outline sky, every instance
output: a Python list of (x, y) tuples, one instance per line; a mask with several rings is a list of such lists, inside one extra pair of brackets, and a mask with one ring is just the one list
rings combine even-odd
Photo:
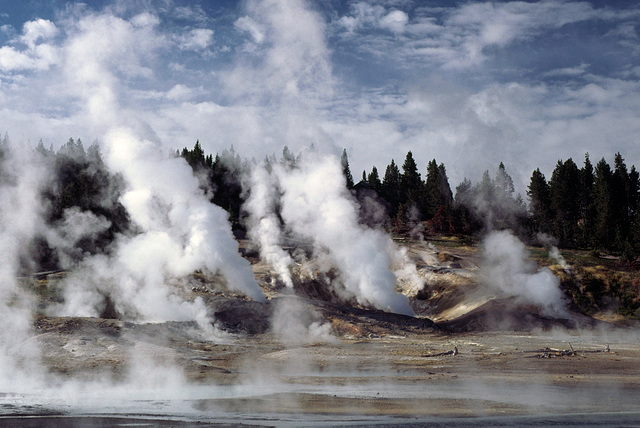
[(346, 147), (355, 180), (375, 165), (382, 174), (392, 158), (400, 165), (411, 150), (423, 177), (429, 160), (445, 163), (452, 188), (466, 177), (476, 182), (485, 170), (495, 171), (501, 161), (523, 195), (534, 169), (539, 167), (548, 179), (558, 160), (573, 158), (580, 167), (588, 151), (594, 164), (603, 156), (612, 164), (614, 154), (620, 151), (628, 166), (640, 164), (640, 6), (632, 1), (601, 1), (479, 2), (388, 0), (373, 1), (297, 0), (232, 1), (128, 0), (75, 2), (33, 0), (19, 1), (0, 0), (0, 130), (16, 146), (33, 147), (40, 141), (55, 149), (72, 137), (89, 144), (102, 139), (113, 126), (126, 126), (169, 151), (193, 146), (198, 139), (207, 153), (219, 153), (231, 147), (242, 156), (259, 160), (288, 146), (295, 153), (311, 146), (339, 155)]

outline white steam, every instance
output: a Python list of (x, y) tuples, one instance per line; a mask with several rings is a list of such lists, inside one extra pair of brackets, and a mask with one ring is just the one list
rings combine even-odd
[(323, 323), (321, 316), (316, 309), (308, 305), (304, 305), (297, 297), (283, 297), (275, 302), (275, 309), (271, 320), (272, 330), (276, 338), (287, 345), (296, 345), (326, 343), (337, 343), (337, 338), (331, 334), (331, 324), (327, 322)]
[[(279, 202), (281, 209), (280, 214), (287, 232), (311, 242), (314, 248), (314, 255), (327, 267), (337, 268), (339, 276), (333, 285), (334, 291), (346, 299), (355, 299), (359, 304), (397, 313), (413, 315), (407, 298), (396, 290), (396, 276), (391, 268), (393, 263), (402, 261), (402, 255), (394, 251), (394, 246), (389, 237), (381, 231), (368, 228), (359, 223), (358, 207), (346, 188), (340, 162), (336, 157), (308, 153), (298, 163), (296, 168), (286, 168), (281, 165), (273, 165), (272, 178), (282, 192)], [(247, 208), (255, 219), (265, 218), (269, 210), (259, 204), (257, 196)], [(266, 240), (271, 249), (276, 240), (260, 236), (260, 228), (253, 227), (251, 234), (259, 237), (259, 244)], [(262, 198), (259, 203), (271, 206), (274, 202), (268, 198)], [(260, 250), (268, 255), (268, 251)]]
[[(127, 211), (134, 228), (130, 233), (117, 236), (109, 254), (87, 257), (65, 281), (65, 304), (56, 312), (68, 315), (99, 315), (109, 301), (124, 318), (143, 321), (194, 320), (206, 329), (210, 325), (206, 308), (202, 300), (186, 301), (180, 294), (180, 289), (169, 285), (199, 269), (205, 274), (223, 273), (230, 289), (241, 292), (256, 300), (265, 301), (247, 260), (241, 258), (225, 211), (209, 202), (187, 162), (141, 136), (155, 135), (148, 125), (131, 118), (117, 96), (123, 80), (148, 76), (149, 71), (144, 60), (153, 56), (162, 43), (155, 30), (159, 20), (151, 15), (139, 15), (130, 22), (106, 13), (84, 16), (73, 28), (67, 49), (69, 54), (63, 70), (68, 84), (73, 87), (93, 129), (102, 135), (106, 164), (110, 171), (123, 177), (125, 191), (119, 200)], [(143, 40), (139, 44), (130, 40)]]
[(276, 211), (277, 191), (277, 184), (271, 174), (264, 168), (253, 168), (248, 179), (250, 192), (244, 206), (249, 214), (247, 225), (249, 237), (259, 245), (261, 259), (273, 267), (279, 278), (288, 288), (293, 288), (290, 267), (293, 262), (292, 257), (281, 248), (282, 234), (280, 224)]
[(160, 239), (166, 241), (168, 254), (156, 255), (172, 274), (184, 276), (198, 269), (205, 269), (212, 273), (219, 271), (225, 276), (231, 289), (239, 291), (258, 301), (264, 301), (264, 297), (253, 275), (249, 262), (239, 255), (238, 245), (233, 236), (226, 211), (210, 202), (199, 188), (199, 183), (184, 159), (163, 155), (152, 143), (138, 139), (126, 129), (119, 129), (107, 134), (107, 163), (113, 171), (122, 173), (129, 186), (122, 200), (134, 223), (157, 238), (148, 238), (145, 234), (138, 236), (134, 254), (147, 252), (150, 257), (162, 247), (144, 245), (146, 240)]
[(127, 186), (121, 200), (138, 232), (132, 236), (120, 236), (115, 246), (114, 256), (109, 257), (100, 255), (86, 260), (81, 269), (68, 277), (64, 307), (60, 313), (67, 315), (98, 315), (105, 296), (109, 296), (118, 312), (128, 318), (146, 321), (195, 320), (205, 327), (208, 311), (201, 300), (186, 302), (177, 295), (168, 284), (173, 280), (187, 276), (197, 270), (210, 274), (221, 272), (227, 280), (229, 288), (243, 293), (258, 301), (264, 301), (264, 297), (254, 277), (248, 262), (240, 256), (225, 211), (209, 202), (199, 187), (198, 181), (184, 159), (165, 155), (151, 142), (139, 139), (127, 129), (115, 129), (106, 136), (106, 163), (113, 172), (122, 174)]
[(548, 252), (550, 258), (554, 260), (566, 273), (570, 273), (572, 271), (571, 267), (564, 258), (560, 252), (557, 246), (557, 240), (552, 236), (544, 233), (540, 233), (536, 235), (538, 241), (544, 245)]
[(44, 170), (33, 166), (28, 160), (16, 158), (17, 154), (10, 150), (6, 138), (1, 140), (0, 155), (0, 293), (0, 347), (0, 381), (12, 382), (18, 376), (28, 373), (30, 377), (35, 378), (38, 372), (39, 351), (33, 342), (28, 340), (32, 333), (33, 312), (34, 308), (33, 301), (18, 279), (22, 258), (28, 256), (26, 244), (36, 235), (40, 226), (42, 205), (40, 202), (39, 189), (44, 177)]
[(525, 246), (512, 232), (504, 230), (489, 233), (483, 241), (483, 255), (484, 261), (482, 269), (483, 281), (489, 287), (505, 295), (515, 297), (519, 302), (539, 306), (544, 314), (552, 316), (563, 316), (567, 314), (566, 306), (567, 302), (565, 297), (559, 287), (559, 279), (547, 268), (538, 269), (534, 263), (529, 260), (529, 254)]
[(60, 260), (60, 264), (62, 268), (67, 269), (73, 267), (75, 261), (84, 258), (81, 248), (77, 245), (82, 238), (92, 238), (107, 230), (111, 226), (111, 222), (102, 216), (98, 216), (91, 212), (81, 210), (77, 207), (72, 207), (65, 210), (62, 218), (55, 228), (48, 228), (45, 232), (47, 241), (52, 247), (57, 249), (57, 253)]

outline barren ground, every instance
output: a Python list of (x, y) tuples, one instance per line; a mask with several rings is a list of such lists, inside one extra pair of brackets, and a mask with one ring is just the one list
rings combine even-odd
[[(224, 333), (215, 338), (204, 337), (192, 323), (137, 324), (116, 319), (36, 317), (34, 340), (40, 344), (42, 364), (54, 390), (81, 379), (85, 386), (69, 400), (50, 391), (29, 393), (9, 391), (0, 400), (0, 411), (7, 416), (44, 415), (63, 418), (72, 415), (118, 415), (171, 418), (193, 422), (273, 425), (342, 424), (406, 424), (443, 421), (447, 418), (521, 417), (529, 415), (570, 415), (578, 419), (588, 415), (626, 415), (637, 422), (640, 417), (640, 348), (636, 329), (619, 327), (575, 314), (575, 319), (555, 319), (538, 315), (534, 309), (480, 294), (472, 280), (476, 258), (472, 248), (447, 249), (447, 255), (431, 253), (420, 243), (407, 246), (425, 275), (431, 275), (431, 288), (412, 301), (417, 311), (439, 321), (435, 324), (423, 314), (417, 319), (309, 298), (313, 287), (294, 296), (268, 287), (268, 271), (254, 259), (254, 268), (271, 300), (264, 305), (213, 290), (210, 283), (189, 290), (206, 301)], [(288, 340), (270, 328), (274, 307), (295, 301), (302, 313), (316, 313), (319, 323), (329, 323), (331, 338), (304, 341)]]

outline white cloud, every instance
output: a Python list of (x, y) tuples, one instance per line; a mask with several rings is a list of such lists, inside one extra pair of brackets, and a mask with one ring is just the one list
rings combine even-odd
[(265, 37), (265, 31), (263, 27), (248, 16), (244, 16), (235, 21), (234, 26), (240, 30), (247, 32), (250, 34), (255, 43), (260, 44), (264, 41)]
[(198, 29), (193, 29), (177, 37), (178, 46), (182, 50), (186, 50), (201, 51), (206, 49), (213, 43), (213, 30), (202, 28)]
[(256, 66), (240, 62), (230, 73), (225, 73), (223, 77), (226, 89), (233, 97), (249, 98), (256, 102), (267, 97), (272, 103), (279, 99), (286, 98), (289, 103), (295, 100), (306, 103), (311, 100), (329, 95), (331, 91), (331, 68), (329, 52), (325, 42), (325, 26), (320, 16), (314, 12), (305, 8), (301, 2), (286, 0), (270, 0), (261, 2), (250, 2), (247, 7), (247, 14), (251, 21), (245, 20), (241, 22), (254, 22), (256, 27), (265, 28), (264, 33), (267, 37), (263, 42), (269, 46), (257, 54), (260, 61)]
[(395, 10), (390, 12), (380, 20), (380, 26), (389, 30), (395, 33), (399, 33), (403, 32), (405, 28), (408, 21), (408, 16), (405, 11)]
[(171, 14), (173, 18), (187, 21), (191, 22), (195, 22), (201, 25), (205, 24), (209, 21), (209, 17), (200, 5), (195, 5), (191, 6), (182, 6), (176, 7), (172, 10)]
[(194, 90), (182, 84), (176, 84), (167, 92), (166, 97), (171, 100), (179, 101), (186, 100), (190, 98), (194, 95)]
[(351, 5), (351, 14), (340, 18), (337, 23), (351, 34), (360, 30), (365, 30), (375, 28), (387, 30), (396, 33), (400, 33), (404, 31), (409, 20), (406, 12), (401, 10), (393, 10), (387, 11), (383, 6), (377, 5), (373, 5), (363, 2), (359, 2)]
[[(185, 9), (180, 17), (167, 15), (160, 9), (145, 14), (113, 15), (113, 11), (93, 12), (87, 7), (65, 11), (55, 26), (34, 21), (0, 50), (0, 126), (18, 139), (59, 143), (74, 135), (89, 141), (102, 136), (100, 123), (91, 123), (89, 112), (109, 123), (111, 111), (140, 124), (150, 139), (164, 141), (173, 148), (190, 147), (198, 137), (207, 152), (219, 152), (233, 144), (241, 154), (259, 159), (288, 145), (294, 152), (313, 143), (328, 150), (347, 148), (354, 176), (376, 164), (381, 175), (392, 157), (400, 164), (407, 151), (412, 150), (422, 174), (427, 162), (433, 158), (445, 163), (453, 187), (466, 176), (474, 180), (503, 160), (521, 192), (535, 167), (548, 174), (558, 158), (580, 158), (588, 150), (594, 159), (621, 151), (630, 165), (640, 163), (639, 67), (632, 48), (618, 43), (633, 36), (630, 17), (613, 9), (601, 10), (582, 2), (519, 2), (471, 3), (437, 9), (355, 3), (346, 15), (329, 18), (297, 1), (243, 2), (244, 8), (220, 21), (215, 37), (231, 49), (202, 66), (186, 59), (213, 46), (213, 33)], [(507, 54), (508, 48), (525, 40), (542, 60), (562, 55), (561, 46), (537, 43), (559, 35), (556, 29), (571, 23), (594, 22), (617, 29), (598, 39), (602, 50), (612, 46), (628, 54), (623, 58), (614, 50), (606, 51), (612, 78), (595, 75), (603, 68), (591, 58), (533, 64), (539, 68), (526, 71)], [(561, 31), (568, 37), (578, 37), (569, 25)], [(172, 27), (176, 19), (190, 20), (183, 27)], [(355, 64), (334, 63), (335, 58), (353, 60)], [(241, 49), (249, 42), (254, 50)], [(334, 66), (343, 74), (334, 76)]]
[(13, 48), (8, 46), (4, 46), (0, 48), (0, 70), (6, 71), (21, 70), (34, 68), (34, 60), (28, 55), (24, 53), (20, 52)]
[(36, 20), (25, 23), (23, 27), (23, 34), (20, 38), (20, 40), (32, 49), (39, 40), (44, 41), (48, 40), (57, 35), (58, 30), (54, 23), (50, 21), (42, 19), (36, 19)]
[(57, 49), (50, 44), (44, 43), (58, 34), (58, 30), (54, 23), (50, 21), (42, 19), (37, 19), (25, 23), (23, 27), (23, 34), (19, 36), (15, 42), (19, 42), (26, 45), (26, 50), (20, 50), (15, 47), (7, 45), (0, 47), (0, 70), (12, 72), (26, 70), (46, 70), (52, 65), (58, 63), (58, 56)]
[(352, 14), (340, 18), (338, 23), (346, 29), (350, 33), (352, 33), (366, 27), (374, 27), (379, 26), (379, 23), (385, 14), (385, 10), (384, 7), (377, 5), (373, 5), (363, 2), (359, 2), (351, 5)]
[(602, 13), (587, 3), (577, 2), (544, 2), (528, 3), (524, 2), (484, 3), (469, 2), (458, 7), (440, 8), (417, 8), (411, 21), (406, 12), (401, 10), (386, 11), (383, 6), (358, 3), (352, 5), (350, 13), (336, 20), (337, 27), (346, 30), (345, 36), (353, 37), (354, 33), (369, 31), (376, 28), (383, 28), (405, 36), (390, 43), (385, 34), (369, 35), (370, 40), (357, 39), (360, 46), (355, 48), (380, 56), (390, 54), (403, 62), (417, 58), (434, 61), (444, 67), (452, 69), (464, 69), (482, 64), (486, 59), (486, 49), (492, 47), (503, 48), (517, 41), (525, 40), (552, 29), (556, 29), (568, 24), (593, 19), (603, 19)]
[(160, 24), (160, 19), (155, 15), (148, 13), (142, 13), (135, 16), (130, 20), (132, 24), (137, 27), (152, 27), (156, 26)]
[(589, 64), (583, 63), (578, 66), (572, 67), (567, 67), (558, 69), (554, 69), (544, 73), (544, 76), (549, 77), (574, 77), (584, 75), (589, 67)]

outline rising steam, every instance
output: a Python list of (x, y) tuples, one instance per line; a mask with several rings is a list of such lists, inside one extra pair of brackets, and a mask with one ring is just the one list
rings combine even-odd
[(33, 342), (27, 340), (32, 333), (32, 316), (34, 307), (33, 302), (19, 282), (20, 269), (28, 260), (28, 246), (23, 245), (32, 239), (40, 229), (42, 206), (40, 202), (39, 189), (45, 177), (44, 171), (33, 167), (27, 159), (20, 159), (14, 150), (10, 150), (9, 143), (6, 138), (1, 140), (0, 155), (0, 256), (3, 260), (0, 264), (0, 322), (2, 326), (0, 330), (0, 382), (12, 383), (19, 374), (28, 373), (32, 379), (38, 374), (39, 351)]
[(248, 213), (247, 226), (250, 238), (258, 244), (261, 258), (273, 268), (283, 283), (289, 288), (293, 288), (290, 267), (293, 262), (292, 257), (282, 249), (282, 235), (280, 221), (277, 215), (276, 204), (279, 197), (275, 176), (269, 173), (266, 168), (254, 167), (250, 173), (248, 179), (249, 183), (245, 185), (250, 191), (244, 207)]
[[(347, 300), (353, 299), (360, 304), (402, 314), (413, 314), (406, 297), (396, 291), (397, 278), (391, 268), (394, 262), (401, 262), (403, 258), (385, 233), (360, 225), (358, 217), (358, 208), (345, 186), (344, 179), (339, 161), (335, 156), (320, 155), (315, 153), (307, 153), (294, 168), (273, 164), (271, 175), (265, 172), (254, 173), (253, 177), (258, 177), (273, 189), (276, 183), (282, 193), (278, 201), (270, 199), (279, 196), (274, 193), (269, 194), (259, 190), (257, 195), (250, 198), (246, 208), (251, 212), (250, 235), (258, 238), (263, 258), (271, 264), (284, 268), (290, 264), (286, 254), (272, 250), (280, 236), (275, 228), (278, 224), (271, 208), (277, 203), (281, 208), (280, 214), (286, 231), (313, 244), (314, 255), (328, 261), (328, 266), (338, 268), (339, 278), (331, 284), (335, 292)], [(402, 265), (403, 275), (407, 276), (406, 266)], [(261, 248), (266, 243), (267, 249)], [(268, 220), (261, 224), (260, 220)]]
[(151, 142), (140, 139), (127, 129), (117, 129), (110, 132), (105, 139), (107, 164), (113, 172), (122, 174), (128, 186), (121, 199), (138, 233), (118, 238), (113, 256), (101, 255), (87, 259), (77, 272), (69, 276), (66, 287), (65, 304), (60, 313), (67, 315), (99, 315), (106, 294), (115, 305), (116, 311), (128, 318), (147, 321), (196, 320), (205, 326), (207, 317), (206, 309), (202, 301), (186, 302), (173, 293), (167, 284), (173, 279), (184, 277), (197, 270), (210, 274), (221, 272), (227, 280), (229, 288), (244, 293), (256, 300), (264, 301), (264, 297), (253, 276), (249, 263), (238, 254), (238, 243), (234, 239), (224, 211), (207, 200), (190, 168), (183, 159), (164, 155)]
[(552, 316), (565, 316), (567, 301), (559, 286), (560, 280), (547, 268), (538, 269), (529, 259), (529, 254), (525, 246), (512, 232), (504, 230), (489, 233), (483, 241), (483, 259), (482, 277), (484, 284), (503, 295), (515, 297), (520, 303), (538, 305), (545, 314)]

